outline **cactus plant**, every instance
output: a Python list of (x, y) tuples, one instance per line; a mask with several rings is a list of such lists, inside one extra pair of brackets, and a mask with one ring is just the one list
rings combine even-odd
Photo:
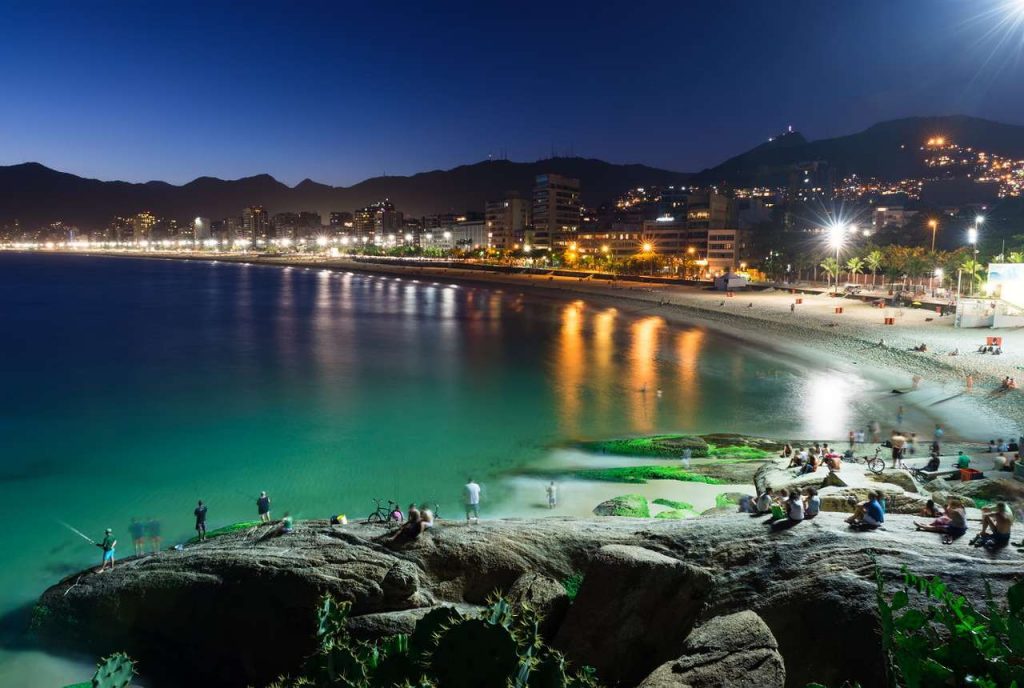
[(134, 662), (125, 653), (115, 653), (101, 661), (91, 682), (92, 688), (128, 688), (135, 674)]
[(489, 686), (504, 686), (516, 675), (519, 665), (517, 642), (511, 631), (502, 626), (490, 624), (487, 619), (469, 619), (448, 628), (441, 636), (430, 658), (430, 664), (440, 688), (459, 688), (472, 685)]
[(450, 627), (463, 620), (462, 614), (453, 607), (440, 607), (430, 611), (417, 622), (414, 631), (409, 639), (409, 645), (410, 651), (415, 657), (420, 658), (430, 654), (436, 646), (439, 634), (446, 628)]

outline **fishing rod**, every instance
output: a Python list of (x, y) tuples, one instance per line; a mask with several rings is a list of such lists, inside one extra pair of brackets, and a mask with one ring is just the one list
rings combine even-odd
[(73, 527), (65, 522), (58, 520), (57, 522), (63, 526), (87, 541), (91, 544), (95, 545), (99, 544), (79, 530)]

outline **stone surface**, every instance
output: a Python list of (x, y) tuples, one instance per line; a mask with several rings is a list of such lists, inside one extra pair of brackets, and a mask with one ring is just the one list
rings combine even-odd
[(687, 639), (679, 657), (662, 665), (640, 683), (639, 688), (782, 688), (785, 684), (785, 667), (775, 639), (766, 623), (754, 612), (745, 611), (714, 618), (694, 629)]
[(712, 583), (711, 573), (671, 557), (642, 547), (622, 545), (606, 545), (598, 550), (586, 570), (579, 593), (555, 639), (555, 645), (577, 664), (594, 666), (605, 683), (633, 685), (654, 667), (677, 654), (702, 609)]
[(537, 572), (528, 572), (520, 576), (506, 593), (509, 601), (518, 604), (527, 604), (542, 615), (541, 631), (546, 638), (553, 638), (571, 604), (563, 584)]
[[(508, 592), (529, 572), (557, 582), (587, 570), (604, 545), (636, 546), (709, 571), (715, 580), (698, 621), (746, 610), (756, 611), (772, 630), (786, 663), (788, 685), (801, 687), (812, 681), (839, 686), (846, 680), (880, 686), (881, 649), (870, 642), (835, 642), (824, 652), (807, 652), (819, 646), (825, 628), (843, 628), (843, 638), (877, 638), (874, 562), (894, 590), (903, 564), (923, 576), (940, 575), (973, 600), (983, 600), (986, 579), (998, 598), (1018, 575), (1024, 560), (1013, 547), (995, 553), (968, 546), (969, 536), (944, 546), (938, 537), (914, 532), (912, 516), (889, 515), (885, 531), (859, 532), (848, 529), (841, 514), (824, 513), (789, 530), (772, 531), (761, 517), (733, 514), (676, 521), (653, 519), (506, 519), (469, 525), (446, 521), (401, 550), (389, 549), (382, 528), (359, 525), (332, 528), (324, 521), (297, 521), (293, 534), (259, 542), (240, 532), (153, 556), (120, 560), (114, 572), (76, 574), (53, 586), (41, 598), (40, 632), (48, 647), (85, 650), (93, 658), (123, 649), (137, 659), (147, 686), (217, 685), (228, 686), (263, 685), (279, 675), (294, 670), (314, 647), (315, 605), (320, 594), (329, 591), (353, 602), (354, 619), (369, 636), (408, 627), (400, 612), (444, 604), (480, 605), (493, 591)], [(610, 619), (617, 600), (591, 601)], [(409, 596), (408, 574), (414, 570), (418, 588)], [(653, 663), (645, 674), (682, 653), (676, 652)]]
[(648, 518), (650, 514), (648, 501), (643, 495), (635, 494), (627, 494), (604, 501), (593, 509), (594, 514), (600, 516), (612, 516)]

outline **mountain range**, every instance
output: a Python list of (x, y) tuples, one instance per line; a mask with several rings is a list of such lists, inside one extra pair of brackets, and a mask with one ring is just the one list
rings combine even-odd
[(158, 216), (184, 219), (195, 216), (218, 218), (240, 214), (245, 205), (264, 205), (270, 213), (313, 209), (326, 217), (330, 211), (349, 211), (386, 198), (411, 216), (448, 212), (482, 211), (486, 201), (499, 199), (510, 190), (528, 196), (537, 174), (556, 173), (581, 179), (583, 201), (588, 207), (611, 201), (627, 189), (645, 185), (716, 184), (731, 186), (784, 185), (794, 165), (826, 161), (840, 176), (852, 173), (886, 179), (913, 177), (923, 175), (920, 147), (927, 138), (940, 135), (961, 145), (1024, 160), (1024, 127), (962, 116), (899, 119), (880, 123), (856, 134), (811, 142), (798, 132), (786, 133), (711, 168), (695, 173), (676, 172), (637, 164), (617, 164), (575, 157), (560, 157), (532, 162), (487, 161), (407, 176), (374, 177), (349, 187), (333, 187), (307, 179), (292, 188), (265, 174), (234, 180), (201, 177), (181, 186), (157, 181), (141, 183), (87, 179), (32, 163), (0, 167), (0, 226), (17, 220), (26, 228), (59, 220), (85, 228), (104, 227), (113, 217), (149, 210)]

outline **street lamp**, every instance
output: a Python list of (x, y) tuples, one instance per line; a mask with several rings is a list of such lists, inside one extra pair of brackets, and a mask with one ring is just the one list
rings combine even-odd
[(976, 276), (978, 251), (977, 247), (978, 233), (978, 226), (984, 219), (979, 215), (975, 220), (975, 226), (968, 230), (968, 242), (973, 246), (973, 258), (971, 286), (970, 294), (973, 298), (974, 292), (974, 284)]
[(642, 245), (642, 249), (643, 253), (648, 254), (650, 259), (650, 274), (653, 278), (654, 261), (653, 260), (653, 245), (649, 242), (644, 242)]
[(933, 254), (935, 252), (936, 240), (936, 234), (938, 223), (936, 219), (930, 219), (928, 225), (932, 231), (932, 239), (931, 250)]
[(840, 257), (840, 250), (843, 246), (845, 241), (845, 233), (847, 229), (843, 224), (837, 222), (829, 226), (829, 244), (835, 249), (836, 269), (834, 288), (834, 292), (838, 294), (839, 259)]

